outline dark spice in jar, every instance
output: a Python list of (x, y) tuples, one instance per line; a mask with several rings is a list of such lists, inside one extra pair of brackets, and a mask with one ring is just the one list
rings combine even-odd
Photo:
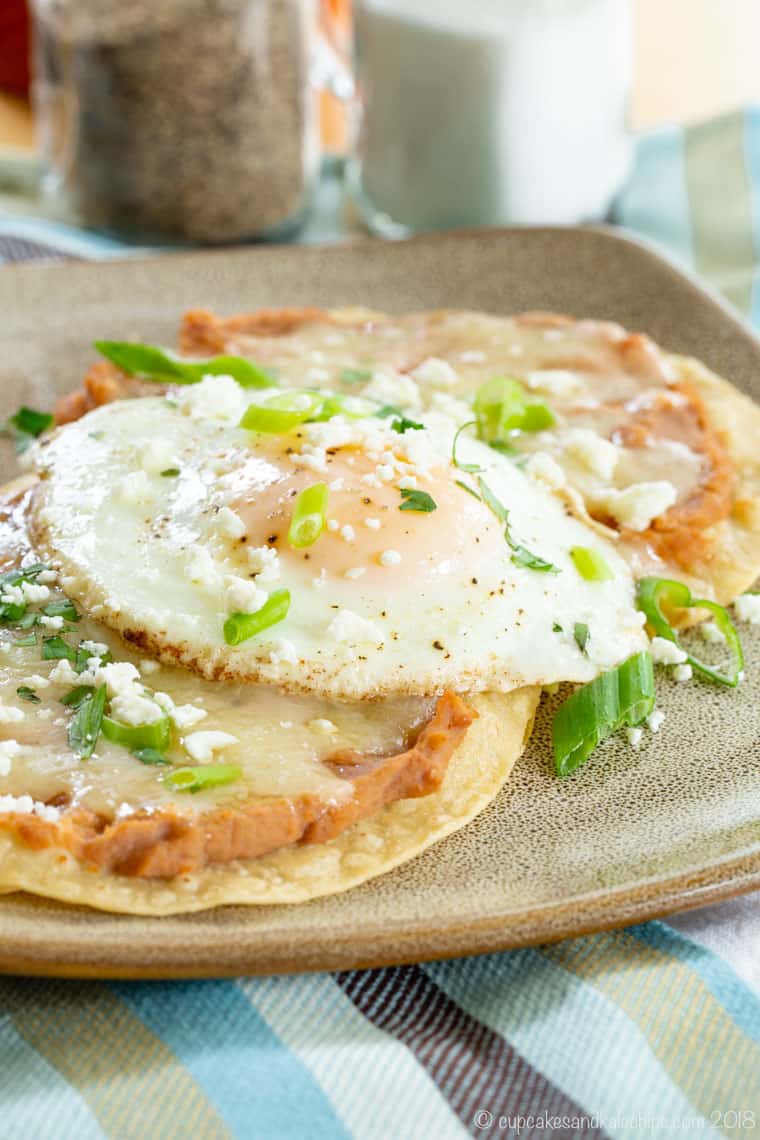
[(313, 103), (306, 73), (315, 19), (312, 0), (101, 0), (37, 0), (37, 99), (50, 175), (47, 183), (63, 194), (85, 224), (138, 237), (220, 242), (275, 233), (296, 225), (305, 208), (318, 163)]

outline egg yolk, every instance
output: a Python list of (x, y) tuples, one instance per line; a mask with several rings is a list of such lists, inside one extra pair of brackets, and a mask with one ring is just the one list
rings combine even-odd
[[(381, 587), (388, 582), (445, 576), (467, 570), (472, 577), (481, 558), (492, 563), (503, 545), (503, 529), (487, 507), (454, 482), (458, 473), (448, 466), (414, 479), (414, 489), (428, 493), (436, 509), (424, 511), (405, 509), (400, 485), (410, 486), (401, 474), (380, 482), (377, 476), (377, 462), (357, 447), (346, 446), (329, 450), (325, 458), (326, 471), (316, 471), (300, 464), (281, 447), (273, 448), (268, 441), (237, 470), (230, 505), (245, 525), (245, 536), (240, 542), (243, 554), (246, 547), (268, 546), (278, 551), (284, 566), (299, 564), (312, 575), (361, 579), (361, 584)], [(294, 550), (287, 539), (296, 499), (302, 490), (321, 481), (329, 487), (325, 529), (311, 546)]]

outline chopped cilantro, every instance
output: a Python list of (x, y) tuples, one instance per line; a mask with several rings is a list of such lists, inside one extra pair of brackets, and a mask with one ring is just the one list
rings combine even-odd
[(75, 709), (79, 707), (83, 700), (93, 694), (94, 690), (93, 686), (85, 685), (79, 685), (69, 691), (65, 696), (60, 699), (60, 703)]
[(478, 483), (483, 501), (505, 527), (504, 534), (505, 540), (512, 551), (511, 560), (515, 565), (541, 572), (557, 574), (561, 569), (532, 552), (516, 541), (512, 535), (509, 523), (509, 512), (494, 494), (482, 478), (478, 477)]
[(575, 640), (581, 652), (586, 653), (590, 634), (588, 625), (580, 622), (575, 622), (573, 631)]
[(140, 762), (147, 765), (162, 766), (170, 765), (171, 761), (161, 752), (157, 749), (150, 747), (135, 750), (133, 754)]
[(66, 621), (75, 622), (79, 622), (80, 616), (73, 603), (68, 599), (61, 600), (52, 602), (45, 606), (42, 612), (44, 615), (52, 617), (63, 617)]
[(424, 430), (424, 425), (418, 422), (412, 420), (403, 415), (394, 419), (391, 424), (391, 429), (399, 434), (403, 434), (408, 430)]
[(437, 509), (437, 504), (427, 492), (405, 488), (400, 490), (402, 500), (399, 509), (403, 511), (411, 511), (423, 513), (430, 513)]
[(65, 659), (73, 663), (76, 659), (77, 654), (73, 647), (66, 642), (62, 637), (58, 636), (43, 639), (42, 650), (42, 660), (54, 660)]
[(20, 454), (27, 450), (38, 436), (53, 424), (54, 418), (52, 414), (41, 412), (23, 405), (3, 426), (4, 433), (14, 436), (16, 451)]
[(388, 417), (404, 418), (404, 411), (395, 405), (389, 404), (385, 404), (373, 413), (376, 418), (390, 418)]
[(349, 368), (344, 368), (340, 375), (341, 382), (345, 384), (361, 384), (370, 381), (372, 377), (372, 370)]
[(455, 484), (467, 492), (473, 497), (479, 501), (481, 501), (480, 496), (475, 489), (463, 481), (461, 480), (455, 480)]

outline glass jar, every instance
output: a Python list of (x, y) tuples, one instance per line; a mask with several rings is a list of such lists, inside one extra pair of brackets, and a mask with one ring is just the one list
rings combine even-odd
[(424, 229), (486, 224), (575, 223), (604, 217), (625, 176), (632, 152), (626, 121), (632, 74), (632, 40), (630, 0), (355, 0), (355, 50), (359, 111), (355, 157), (349, 167), (349, 185), (365, 219), (375, 231), (393, 237)]
[(301, 224), (318, 174), (319, 143), (309, 71), (316, 32), (316, 0), (32, 0), (36, 39), (34, 92), (45, 166), (44, 191), (71, 210), (84, 225), (142, 241), (228, 242), (245, 238), (287, 236)]

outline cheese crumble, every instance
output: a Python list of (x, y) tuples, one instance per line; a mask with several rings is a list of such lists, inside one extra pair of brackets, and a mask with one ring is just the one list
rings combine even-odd
[(660, 516), (676, 502), (677, 492), (673, 484), (666, 481), (654, 481), (634, 484), (622, 490), (611, 489), (597, 500), (598, 505), (606, 509), (621, 526), (639, 532), (646, 530), (655, 518)]
[(687, 660), (687, 653), (673, 642), (666, 638), (656, 636), (651, 640), (650, 650), (652, 658), (655, 664), (672, 665), (679, 665), (683, 663)]
[(328, 625), (327, 632), (328, 636), (340, 643), (352, 644), (357, 643), (369, 643), (380, 644), (384, 642), (384, 636), (381, 630), (372, 622), (349, 610), (341, 609)]
[(225, 749), (231, 745), (239, 742), (239, 738), (229, 733), (221, 731), (208, 730), (192, 733), (185, 737), (183, 741), (184, 746), (191, 757), (199, 763), (206, 763), (212, 760), (215, 752)]
[(735, 600), (734, 607), (736, 614), (740, 621), (744, 621), (754, 624), (760, 624), (760, 594), (747, 593), (742, 595)]

